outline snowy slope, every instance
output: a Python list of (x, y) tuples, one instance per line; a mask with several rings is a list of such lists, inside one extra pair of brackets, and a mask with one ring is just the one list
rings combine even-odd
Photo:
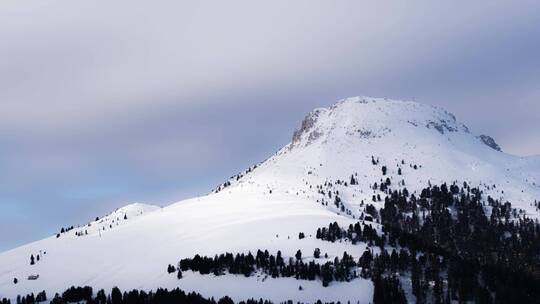
[[(366, 247), (344, 243), (327, 243), (314, 238), (315, 230), (334, 221), (344, 225), (354, 223), (361, 214), (363, 202), (370, 202), (375, 191), (370, 187), (382, 179), (382, 165), (386, 166), (394, 188), (406, 188), (413, 192), (432, 184), (457, 181), (481, 187), (487, 195), (509, 201), (534, 217), (538, 213), (530, 203), (540, 199), (540, 157), (523, 158), (506, 154), (486, 145), (486, 139), (474, 135), (451, 114), (439, 108), (415, 103), (363, 97), (356, 97), (343, 100), (328, 108), (314, 110), (306, 118), (290, 143), (266, 161), (241, 173), (218, 187), (212, 194), (179, 202), (164, 208), (140, 204), (129, 205), (85, 226), (76, 228), (58, 237), (54, 236), (0, 254), (0, 298), (46, 290), (49, 296), (72, 285), (90, 285), (96, 289), (117, 286), (123, 289), (138, 288), (177, 287), (200, 292), (205, 296), (220, 297), (227, 294), (237, 300), (254, 297), (271, 299), (278, 302), (290, 299), (296, 301), (371, 301), (373, 287), (369, 280), (357, 279), (347, 283), (334, 283), (324, 289), (319, 282), (297, 281), (293, 279), (267, 279), (227, 275), (219, 277), (201, 275), (188, 272), (181, 281), (166, 272), (167, 265), (196, 254), (211, 255), (227, 252), (244, 252), (267, 248), (272, 254), (280, 250), (286, 258), (292, 256), (300, 248), (308, 261), (317, 247), (331, 259), (346, 252), (358, 258)], [(338, 191), (346, 210), (337, 209), (327, 195), (328, 191)], [(30, 255), (40, 253), (41, 261), (29, 266)], [(349, 183), (352, 174), (358, 181), (358, 185), (344, 185), (340, 180)], [(39, 281), (25, 280), (29, 274), (40, 274)], [(298, 232), (306, 232), (306, 239), (298, 240)], [(372, 156), (379, 161), (372, 165)], [(20, 283), (12, 284), (16, 276)]]
[[(316, 191), (308, 186), (330, 181), (343, 180), (349, 182), (351, 174), (358, 174), (359, 187), (339, 187), (347, 198), (347, 202), (354, 205), (363, 200), (369, 200), (373, 193), (370, 186), (375, 182), (380, 182), (382, 177), (381, 170), (382, 166), (388, 167), (388, 176), (394, 185), (403, 180), (408, 191), (421, 189), (427, 186), (429, 181), (433, 184), (463, 182), (480, 187), (486, 194), (498, 199), (511, 201), (516, 206), (527, 210), (531, 216), (537, 213), (529, 204), (540, 199), (540, 157), (519, 157), (500, 152), (485, 144), (479, 137), (472, 134), (466, 126), (458, 122), (453, 115), (440, 108), (417, 103), (365, 97), (353, 97), (341, 101), (329, 108), (316, 109), (307, 115), (300, 130), (295, 131), (293, 141), (250, 173), (237, 181), (234, 177), (229, 183), (241, 189), (257, 187), (261, 191), (280, 191), (299, 194), (308, 197), (317, 197)], [(380, 162), (377, 166), (371, 164), (372, 155)], [(403, 175), (397, 175), (399, 167)]]
[[(299, 241), (297, 237), (300, 231), (310, 232), (335, 220), (347, 221), (307, 200), (285, 195), (269, 196), (261, 193), (233, 194), (225, 192), (214, 195), (187, 200), (147, 214), (115, 228), (83, 236), (53, 237), (3, 253), (0, 257), (0, 282), (1, 296), (13, 296), (20, 293), (45, 289), (49, 295), (73, 285), (89, 285), (98, 288), (110, 288), (117, 285), (122, 289), (133, 288), (181, 287), (187, 290), (191, 289), (201, 291), (206, 295), (222, 296), (228, 294), (237, 299), (242, 299), (248, 296), (281, 299), (347, 299), (348, 294), (343, 289), (357, 290), (360, 285), (366, 292), (351, 299), (370, 300), (371, 281), (359, 281), (322, 291), (320, 282), (301, 282), (304, 292), (298, 292), (298, 281), (291, 284), (290, 280), (267, 280), (263, 283), (241, 277), (229, 280), (223, 285), (208, 284), (212, 278), (185, 272), (184, 279), (178, 281), (175, 276), (166, 273), (167, 263), (176, 264), (181, 257), (191, 257), (196, 253), (211, 255), (223, 252), (242, 252), (253, 251), (259, 248), (269, 250), (275, 254), (280, 249), (285, 256), (293, 256), (299, 248), (308, 255), (317, 247), (333, 257), (346, 251), (361, 254), (363, 247), (346, 245), (332, 246), (328, 243), (310, 238)], [(48, 252), (36, 265), (29, 265), (29, 255), (40, 250)], [(22, 279), (31, 274), (40, 274), (39, 280), (33, 281)], [(246, 294), (246, 280), (256, 285)], [(279, 286), (282, 291), (278, 296), (271, 291)], [(15, 286), (12, 281), (16, 276), (21, 281)]]

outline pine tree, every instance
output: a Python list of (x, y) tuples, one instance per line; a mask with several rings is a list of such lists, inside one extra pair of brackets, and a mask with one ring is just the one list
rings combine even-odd
[(111, 292), (111, 304), (122, 304), (122, 294), (119, 288), (118, 287), (114, 287)]
[(421, 288), (421, 281), (420, 279), (421, 273), (420, 267), (415, 259), (413, 253), (412, 269), (411, 273), (412, 291), (413, 295), (415, 295), (418, 303), (423, 303), (423, 292)]
[(45, 291), (43, 290), (42, 292), (38, 293), (35, 299), (36, 302), (43, 302), (47, 301), (47, 296)]
[(330, 264), (329, 262), (321, 266), (321, 275), (322, 283), (323, 287), (327, 287), (332, 280), (333, 279), (332, 274), (332, 272), (330, 266), (331, 262)]
[(315, 248), (314, 253), (314, 257), (318, 259), (319, 257), (320, 259), (320, 250), (319, 248)]
[(443, 302), (443, 288), (442, 281), (438, 273), (437, 273), (435, 278), (433, 294), (435, 304), (442, 304)]
[(98, 304), (106, 304), (107, 302), (107, 296), (105, 295), (105, 291), (102, 289), (98, 291), (96, 296), (95, 299), (95, 303)]
[(295, 256), (297, 260), (301, 260), (302, 259), (302, 255), (301, 250), (298, 250), (296, 254), (295, 255)]
[(217, 304), (234, 304), (234, 302), (230, 297), (226, 296), (218, 300)]

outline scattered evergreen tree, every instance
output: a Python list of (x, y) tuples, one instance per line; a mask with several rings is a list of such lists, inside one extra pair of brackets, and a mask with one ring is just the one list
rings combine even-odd
[(319, 248), (315, 248), (314, 253), (314, 258), (318, 259), (319, 257), (320, 259), (320, 250)]
[(226, 296), (224, 296), (224, 297), (218, 300), (218, 304), (234, 304), (234, 302), (230, 297)]
[(102, 289), (98, 291), (94, 300), (96, 304), (106, 304), (107, 302), (107, 297), (104, 290)]
[(36, 297), (36, 302), (43, 302), (47, 301), (47, 296), (45, 291), (44, 290), (40, 292), (39, 292)]
[(118, 287), (114, 287), (111, 292), (110, 301), (111, 303), (109, 304), (122, 304), (122, 294), (119, 288)]

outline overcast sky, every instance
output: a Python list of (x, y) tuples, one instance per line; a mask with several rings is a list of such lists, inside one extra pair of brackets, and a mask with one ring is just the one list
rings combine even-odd
[(82, 224), (132, 201), (165, 205), (184, 198), (205, 193), (229, 176), (269, 156), (288, 142), (304, 115), (314, 107), (327, 106), (344, 97), (362, 95), (411, 100), (442, 106), (455, 114), (477, 134), (485, 133), (493, 136), (506, 152), (521, 155), (540, 154), (540, 1), (275, 1), (135, 1), (18, 0), (0, 2), (0, 251), (50, 235), (63, 226)]

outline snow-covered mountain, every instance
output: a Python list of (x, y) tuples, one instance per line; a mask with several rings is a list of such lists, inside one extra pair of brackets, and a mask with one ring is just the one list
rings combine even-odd
[[(124, 290), (133, 288), (150, 290), (159, 287), (176, 287), (218, 298), (227, 294), (234, 299), (263, 298), (279, 302), (287, 300), (313, 302), (317, 300), (368, 303), (372, 300), (373, 282), (360, 278), (347, 282), (335, 282), (325, 289), (316, 281), (298, 281), (293, 278), (269, 278), (232, 275), (214, 276), (188, 272), (181, 281), (166, 272), (167, 265), (197, 254), (212, 256), (226, 252), (253, 252), (265, 248), (274, 253), (281, 249), (284, 257), (293, 257), (299, 248), (304, 254), (304, 259), (312, 261), (314, 248), (320, 248), (330, 262), (345, 251), (357, 258), (364, 252), (366, 245), (353, 245), (349, 242), (330, 243), (314, 238), (316, 229), (335, 221), (344, 226), (355, 223), (363, 216), (367, 202), (379, 208), (385, 203), (371, 199), (381, 191), (373, 189), (373, 184), (389, 181), (394, 189), (405, 189), (414, 194), (428, 185), (457, 182), (479, 187), (483, 193), (501, 201), (508, 201), (531, 217), (538, 217), (538, 212), (533, 202), (540, 199), (540, 157), (518, 157), (504, 153), (490, 136), (473, 134), (450, 113), (440, 108), (417, 103), (366, 97), (354, 97), (342, 100), (327, 108), (317, 109), (308, 114), (288, 144), (267, 160), (234, 176), (220, 185), (209, 195), (178, 202), (163, 208), (141, 204), (128, 205), (104, 217), (68, 231), (0, 254), (0, 298), (44, 290), (51, 295), (73, 285), (109, 289), (115, 285)], [(30, 265), (30, 255), (41, 257), (34, 265)], [(27, 280), (28, 275), (40, 274), (38, 280)], [(299, 239), (298, 232), (304, 232), (307, 238)], [(341, 202), (335, 204), (336, 194)]]

